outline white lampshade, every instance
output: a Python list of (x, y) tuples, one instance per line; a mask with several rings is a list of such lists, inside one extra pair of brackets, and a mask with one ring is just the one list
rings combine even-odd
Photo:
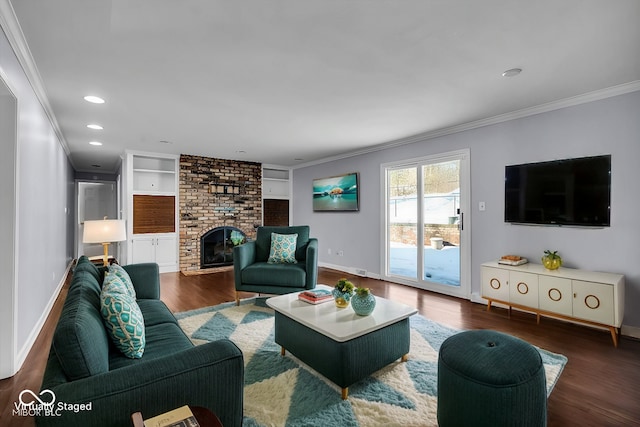
[(122, 241), (126, 240), (126, 235), (125, 220), (113, 220), (106, 219), (102, 220), (85, 221), (84, 226), (83, 243), (106, 243)]

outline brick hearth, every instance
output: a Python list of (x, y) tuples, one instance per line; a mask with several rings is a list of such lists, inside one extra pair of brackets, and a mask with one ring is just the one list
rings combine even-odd
[[(260, 225), (262, 220), (261, 181), (261, 163), (218, 159), (188, 155), (180, 155), (180, 184), (179, 194), (180, 216), (180, 270), (184, 272), (195, 272), (200, 270), (200, 237), (212, 228), (226, 225), (239, 228), (251, 239), (255, 238), (255, 226)], [(224, 194), (224, 187), (228, 188), (229, 194)], [(217, 185), (210, 186), (210, 182)]]

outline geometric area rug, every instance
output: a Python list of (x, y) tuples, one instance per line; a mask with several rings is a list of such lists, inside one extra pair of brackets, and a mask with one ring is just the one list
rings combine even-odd
[[(279, 347), (274, 341), (274, 311), (266, 306), (262, 297), (242, 300), (239, 307), (232, 302), (176, 314), (180, 326), (196, 345), (227, 337), (243, 351), (245, 368), (244, 407), (243, 427), (282, 426), (292, 427), (307, 426), (437, 426), (437, 370), (438, 350), (445, 339), (459, 331), (417, 315), (411, 316), (410, 349), (408, 362), (395, 362), (349, 387), (349, 400), (341, 400), (341, 389), (289, 353), (282, 358)], [(538, 349), (544, 363), (547, 382), (547, 395), (551, 392), (568, 360), (565, 356)]]

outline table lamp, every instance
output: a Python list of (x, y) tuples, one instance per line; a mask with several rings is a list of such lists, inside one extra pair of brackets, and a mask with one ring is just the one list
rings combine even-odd
[(111, 220), (106, 217), (102, 220), (97, 220), (85, 221), (84, 224), (83, 243), (102, 243), (104, 250), (104, 259), (103, 257), (104, 266), (108, 266), (108, 247), (110, 243), (122, 241), (126, 240), (126, 235), (125, 220)]

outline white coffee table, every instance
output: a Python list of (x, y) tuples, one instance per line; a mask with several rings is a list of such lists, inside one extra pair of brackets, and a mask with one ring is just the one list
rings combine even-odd
[[(405, 361), (409, 350), (410, 338), (409, 317), (418, 312), (415, 308), (376, 296), (376, 307), (370, 316), (358, 316), (350, 306), (343, 308), (336, 307), (333, 301), (314, 305), (298, 300), (298, 292), (270, 298), (266, 302), (275, 312), (275, 341), (282, 346), (282, 355), (287, 350), (311, 367), (342, 388), (342, 398), (347, 399), (349, 386), (398, 359)], [(333, 289), (325, 285), (317, 285), (318, 289)]]

